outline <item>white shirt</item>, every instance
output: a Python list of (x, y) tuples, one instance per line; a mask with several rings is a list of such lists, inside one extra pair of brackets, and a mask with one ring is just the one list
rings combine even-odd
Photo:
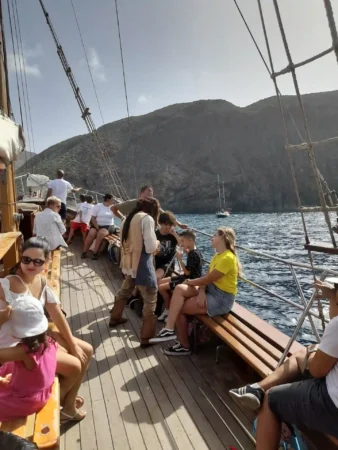
[[(154, 253), (157, 247), (157, 238), (155, 232), (155, 225), (154, 220), (151, 216), (147, 215), (141, 220), (141, 230), (145, 248), (146, 253), (150, 254)], [(128, 270), (129, 269), (122, 269), (122, 272), (126, 275), (132, 275), (132, 269)], [(120, 225), (123, 226), (124, 222)]]
[[(329, 323), (326, 327), (319, 346), (319, 349), (326, 354), (335, 358), (338, 358), (338, 317), (334, 317)], [(338, 409), (338, 363), (336, 363), (326, 377), (326, 383), (328, 392), (334, 404)]]
[[(21, 341), (14, 338), (10, 332), (10, 324), (6, 322), (0, 329), (0, 348), (7, 348), (15, 346)], [(9, 279), (14, 276), (9, 276), (0, 280), (0, 283), (4, 292), (7, 303), (10, 304), (19, 297), (27, 295), (32, 295), (28, 289), (24, 292), (19, 294), (15, 293), (10, 290), (10, 281)], [(52, 289), (46, 284), (43, 289), (39, 300), (44, 308), (46, 302), (60, 304), (59, 299), (55, 295)], [(6, 309), (7, 305), (3, 300), (0, 300), (0, 310)], [(17, 277), (21, 279), (18, 275)], [(24, 286), (26, 284), (23, 282)]]
[(52, 251), (60, 246), (68, 247), (62, 236), (66, 232), (66, 228), (59, 214), (53, 211), (49, 208), (47, 208), (42, 212), (38, 213), (35, 218), (34, 225), (33, 233), (37, 236), (44, 237), (48, 242)]
[[(85, 203), (81, 203), (79, 209), (78, 208), (78, 213), (75, 219), (74, 218), (74, 222), (79, 223), (84, 223), (89, 224), (92, 215), (92, 211), (94, 207), (94, 205), (83, 202)], [(80, 217), (80, 211), (82, 213), (81, 220)]]
[(95, 217), (97, 222), (98, 226), (109, 226), (114, 225), (114, 215), (112, 211), (111, 210), (111, 206), (106, 206), (102, 203), (98, 203), (100, 204), (95, 205), (92, 210), (92, 217)]
[(52, 195), (58, 197), (61, 201), (62, 203), (66, 204), (67, 196), (69, 191), (73, 190), (73, 186), (67, 181), (63, 179), (55, 179), (51, 181), (50, 182), (48, 188), (52, 190)]
[(83, 203), (84, 202), (78, 202), (80, 203), (76, 203), (76, 208), (77, 214), (79, 212), (80, 208)]

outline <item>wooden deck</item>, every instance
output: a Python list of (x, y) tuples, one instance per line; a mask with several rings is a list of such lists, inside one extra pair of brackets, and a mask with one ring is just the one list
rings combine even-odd
[(76, 243), (62, 255), (62, 304), (67, 313), (74, 334), (92, 344), (95, 350), (95, 355), (81, 389), (88, 415), (81, 423), (62, 429), (61, 450), (160, 449), (206, 449), (219, 450), (223, 449), (252, 450), (254, 445), (243, 429), (252, 430), (252, 417), (238, 408), (228, 396), (228, 389), (254, 379), (252, 373), (246, 373), (240, 361), (230, 350), (223, 351), (220, 365), (215, 365), (215, 342), (210, 343), (201, 348), (198, 355), (182, 358), (165, 356), (160, 345), (143, 349), (139, 347), (140, 320), (132, 310), (125, 308), (129, 321), (112, 331), (108, 327), (109, 313), (122, 280), (119, 270), (103, 255), (98, 261), (80, 260), (80, 247)]

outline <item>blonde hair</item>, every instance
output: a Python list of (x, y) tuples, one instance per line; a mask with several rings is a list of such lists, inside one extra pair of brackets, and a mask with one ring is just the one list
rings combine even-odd
[(52, 197), (48, 197), (47, 202), (47, 207), (51, 206), (53, 204), (60, 203), (61, 205), (61, 201), (58, 197), (54, 196), (50, 196)]
[(235, 246), (236, 238), (236, 234), (234, 230), (232, 228), (228, 227), (220, 227), (215, 231), (221, 236), (222, 236), (227, 249), (231, 251), (236, 257), (238, 270), (238, 275), (241, 275), (242, 271), (241, 263), (240, 262), (236, 252)]

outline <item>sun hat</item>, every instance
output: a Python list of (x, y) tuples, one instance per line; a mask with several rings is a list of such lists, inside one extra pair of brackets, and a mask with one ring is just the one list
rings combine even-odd
[(9, 321), (7, 322), (11, 329), (11, 334), (16, 338), (20, 339), (37, 336), (47, 331), (48, 327), (48, 321), (45, 315), (43, 307), (40, 301), (29, 295), (25, 295), (11, 302), (12, 312)]

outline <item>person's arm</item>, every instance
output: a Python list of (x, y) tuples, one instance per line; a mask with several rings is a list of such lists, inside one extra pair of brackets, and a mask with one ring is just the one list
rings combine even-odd
[(47, 199), (52, 196), (52, 192), (53, 192), (52, 188), (48, 188), (45, 201), (47, 202)]
[(8, 321), (12, 312), (12, 307), (10, 305), (6, 305), (8, 306), (3, 310), (0, 311), (0, 329), (2, 325)]
[(199, 286), (201, 287), (206, 286), (211, 283), (213, 283), (219, 279), (224, 276), (224, 273), (215, 269), (213, 270), (202, 277), (191, 280), (187, 280), (186, 282), (188, 285), (195, 286)]
[(145, 248), (146, 253), (151, 254), (152, 254), (156, 251), (158, 244), (157, 238), (155, 232), (154, 220), (148, 215), (142, 219), (141, 224), (142, 233), (144, 242)]
[(175, 240), (176, 239), (178, 246), (180, 242), (180, 237), (177, 233), (175, 229), (176, 228), (172, 228), (170, 232), (171, 235), (174, 236)]
[(66, 232), (66, 228), (59, 214), (55, 213), (55, 221), (58, 227), (61, 234), (62, 235)]
[(72, 187), (71, 192), (76, 193), (82, 190), (82, 188), (80, 187), (76, 188)]
[(177, 220), (176, 221), (176, 226), (177, 226), (182, 229), (187, 229), (190, 227), (186, 224), (182, 223)]
[(314, 282), (314, 287), (317, 289), (316, 296), (317, 299), (328, 299), (329, 301), (329, 314), (330, 320), (338, 315), (338, 292), (333, 285), (325, 281), (316, 280), (315, 284)]
[(4, 363), (14, 361), (20, 361), (24, 360), (27, 356), (23, 346), (21, 345), (17, 345), (16, 347), (0, 349), (0, 363)]
[(96, 230), (99, 230), (99, 227), (97, 223), (96, 216), (92, 216), (91, 219), (91, 221), (93, 225)]
[(111, 208), (112, 211), (114, 215), (120, 219), (122, 221), (124, 219), (124, 215), (120, 212), (118, 206), (120, 205), (113, 205)]
[(184, 275), (189, 276), (190, 274), (190, 270), (187, 269), (183, 261), (182, 255), (179, 251), (177, 252), (176, 253), (176, 257), (178, 261), (182, 271), (183, 271)]

